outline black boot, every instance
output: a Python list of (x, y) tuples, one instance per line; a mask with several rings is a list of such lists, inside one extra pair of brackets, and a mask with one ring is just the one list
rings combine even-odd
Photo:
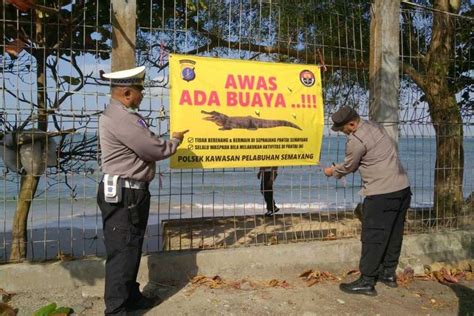
[(387, 286), (392, 288), (396, 288), (398, 287), (396, 279), (396, 274), (385, 271), (381, 272), (377, 280), (383, 283)]
[(150, 297), (141, 296), (140, 298), (134, 301), (130, 302), (127, 306), (127, 311), (146, 310), (148, 310), (160, 304), (162, 301), (159, 297), (155, 297), (149, 298)]
[(376, 296), (377, 292), (375, 288), (373, 283), (363, 279), (363, 277), (360, 277), (360, 278), (353, 282), (349, 283), (341, 283), (339, 286), (340, 290), (347, 293), (352, 294), (362, 294), (370, 296)]

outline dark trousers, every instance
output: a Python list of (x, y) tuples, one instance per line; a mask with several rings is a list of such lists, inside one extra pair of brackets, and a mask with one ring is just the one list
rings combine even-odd
[(378, 275), (382, 270), (389, 274), (394, 274), (398, 264), (401, 250), (406, 213), (411, 201), (411, 192), (409, 186), (408, 188), (392, 193), (368, 196), (364, 200), (363, 206), (361, 239), (362, 243), (362, 250), (359, 268), (363, 278), (375, 284)]
[(273, 183), (277, 176), (276, 172), (268, 170), (269, 171), (263, 171), (260, 176), (261, 183), (260, 184), (260, 191), (263, 196), (266, 203), (267, 212), (268, 211), (273, 211), (276, 207), (274, 199), (273, 184)]
[(139, 291), (139, 285), (136, 281), (141, 258), (143, 241), (149, 214), (150, 200), (150, 194), (148, 190), (142, 190), (123, 188), (122, 195), (122, 201), (118, 203), (108, 203), (104, 201), (103, 183), (101, 183), (98, 190), (97, 201), (102, 214), (106, 254), (105, 292), (104, 296), (106, 308), (105, 315), (125, 315), (127, 305), (131, 302), (138, 300), (142, 295)]

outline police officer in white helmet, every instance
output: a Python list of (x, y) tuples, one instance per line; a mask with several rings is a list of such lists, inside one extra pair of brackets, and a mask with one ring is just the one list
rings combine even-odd
[(99, 136), (101, 152), (101, 166), (104, 176), (99, 186), (97, 201), (102, 214), (105, 243), (107, 258), (106, 262), (105, 295), (106, 315), (126, 315), (127, 311), (152, 308), (159, 300), (145, 297), (139, 290), (139, 285), (136, 281), (141, 255), (142, 246), (149, 213), (150, 201), (149, 184), (155, 176), (155, 162), (169, 157), (175, 153), (187, 131), (173, 133), (170, 140), (161, 139), (150, 131), (145, 119), (137, 111), (143, 97), (143, 87), (145, 68), (144, 66), (102, 75), (102, 79), (109, 80), (111, 85), (111, 100), (99, 120)]

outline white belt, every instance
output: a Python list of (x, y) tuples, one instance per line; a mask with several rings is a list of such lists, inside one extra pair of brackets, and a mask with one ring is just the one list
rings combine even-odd
[(127, 188), (136, 189), (147, 189), (148, 187), (148, 182), (141, 181), (130, 179), (122, 179), (123, 187)]

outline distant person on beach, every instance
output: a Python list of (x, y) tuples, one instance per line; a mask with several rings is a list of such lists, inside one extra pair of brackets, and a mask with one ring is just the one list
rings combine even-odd
[(380, 281), (390, 287), (397, 287), (396, 278), (396, 272), (401, 250), (406, 213), (411, 201), (411, 192), (407, 175), (400, 162), (394, 141), (390, 138), (383, 127), (377, 123), (372, 121), (362, 120), (354, 109), (344, 106), (332, 115), (332, 131), (340, 131), (347, 135), (345, 158), (343, 162), (324, 169), (324, 174), (329, 177), (333, 176), (338, 179), (359, 169), (363, 184), (361, 192), (364, 197), (362, 212), (362, 230), (361, 235), (362, 249), (359, 267), (361, 274), (360, 278), (353, 282), (340, 284), (340, 288), (343, 292), (354, 294), (377, 295), (375, 287), (376, 282)]
[(99, 120), (99, 131), (101, 154), (101, 166), (104, 176), (99, 186), (97, 197), (98, 204), (102, 214), (104, 238), (107, 258), (105, 268), (105, 315), (125, 315), (130, 311), (153, 308), (159, 302), (159, 298), (147, 298), (140, 291), (136, 280), (140, 262), (145, 231), (149, 214), (150, 200), (149, 184), (155, 176), (155, 162), (169, 157), (175, 153), (187, 131), (173, 133), (170, 140), (163, 140), (152, 133), (144, 118), (137, 112), (143, 97), (144, 66), (102, 75), (103, 79), (110, 81), (111, 89), (111, 100)]
[(260, 179), (260, 191), (264, 198), (266, 205), (267, 213), (266, 211), (265, 216), (270, 216), (274, 214), (280, 210), (276, 205), (274, 198), (273, 184), (277, 176), (277, 167), (261, 167), (257, 175), (257, 178)]

